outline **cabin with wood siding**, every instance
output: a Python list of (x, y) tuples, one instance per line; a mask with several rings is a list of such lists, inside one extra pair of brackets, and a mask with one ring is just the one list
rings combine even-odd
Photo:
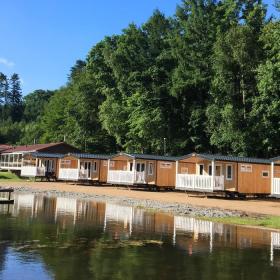
[(269, 195), (271, 192), (271, 161), (267, 159), (263, 159), (244, 157), (226, 156), (220, 155), (191, 153), (178, 159), (176, 163), (176, 189), (181, 190), (203, 192), (228, 191), (233, 191), (242, 194), (262, 194)]
[(66, 181), (88, 181), (104, 183), (107, 181), (108, 161), (109, 155), (91, 154), (74, 153), (72, 154), (65, 155), (59, 159), (59, 166), (58, 179)]
[(108, 176), (107, 181), (109, 184), (122, 185), (127, 185), (144, 186), (162, 188), (175, 188), (175, 174), (176, 158), (174, 157), (161, 156), (141, 154), (136, 154), (120, 153), (108, 159)]
[(21, 171), (21, 176), (24, 177), (35, 177), (57, 178), (58, 172), (58, 163), (59, 159), (64, 155), (60, 154), (46, 153), (41, 153), (35, 152), (37, 153), (28, 153), (23, 155)]

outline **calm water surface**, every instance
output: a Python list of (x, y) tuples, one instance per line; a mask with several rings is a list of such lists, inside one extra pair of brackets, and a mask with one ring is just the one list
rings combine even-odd
[(184, 217), (148, 212), (130, 207), (72, 199), (39, 196), (28, 194), (15, 195), (15, 202), (14, 206), (0, 205), (0, 279), (37, 279), (160, 279), (275, 279), (280, 279), (280, 233), (270, 231), (220, 224)]

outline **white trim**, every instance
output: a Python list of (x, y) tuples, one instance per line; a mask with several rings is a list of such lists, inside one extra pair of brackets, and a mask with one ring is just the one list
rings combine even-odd
[[(204, 175), (205, 171), (204, 168), (204, 164), (199, 163), (198, 165), (197, 163), (197, 175)], [(200, 174), (200, 166), (203, 166), (202, 174)]]
[[(226, 180), (228, 181), (232, 181), (233, 179), (233, 164), (226, 164)], [(228, 177), (228, 167), (231, 167), (231, 177)]]
[(245, 173), (252, 173), (253, 168), (252, 170), (252, 164), (241, 164), (240, 168), (240, 172)]
[[(154, 163), (152, 162), (148, 162), (148, 174), (149, 176), (153, 176), (154, 170)], [(150, 168), (151, 166), (151, 170)]]
[(272, 162), (271, 165), (271, 194), (273, 194), (274, 188), (274, 162)]

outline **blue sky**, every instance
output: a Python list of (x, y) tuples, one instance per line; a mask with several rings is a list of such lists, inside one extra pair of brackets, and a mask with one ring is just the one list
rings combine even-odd
[[(131, 22), (138, 24), (145, 22), (151, 14), (157, 8), (169, 16), (174, 14), (177, 4), (181, 4), (181, 0), (143, 0), (139, 1), (125, 0), (46, 0), (1, 0), (0, 33), (1, 37), (0, 50), (0, 71), (8, 75), (14, 72), (18, 73), (22, 80), (23, 93), (27, 94), (36, 89), (55, 89), (65, 84), (70, 69), (77, 59), (84, 59), (91, 47), (107, 35), (118, 34)], [(275, 0), (264, 0), (269, 6), (269, 14), (276, 13), (272, 5)]]

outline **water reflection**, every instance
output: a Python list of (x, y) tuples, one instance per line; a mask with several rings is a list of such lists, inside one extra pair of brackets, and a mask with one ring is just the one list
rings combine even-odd
[[(222, 258), (225, 263), (228, 255), (229, 275), (233, 274), (230, 262), (235, 261), (239, 265), (244, 262), (258, 258), (258, 266), (268, 275), (275, 272), (269, 270), (275, 267), (280, 275), (280, 232), (228, 225), (201, 220), (189, 217), (175, 216), (114, 204), (60, 197), (48, 197), (30, 194), (15, 194), (15, 203), (12, 207), (7, 205), (0, 205), (1, 220), (0, 245), (0, 278), (10, 270), (9, 260), (14, 260), (20, 272), (24, 265), (17, 256), (35, 257), (36, 261), (31, 261), (35, 266), (44, 276), (40, 279), (50, 279), (51, 275), (60, 276), (56, 279), (73, 279), (78, 275), (85, 279), (100, 272), (99, 262), (112, 258), (124, 258), (123, 261), (130, 261), (134, 258), (140, 263), (149, 261), (159, 269), (163, 266), (171, 273), (172, 269), (169, 262), (184, 276), (184, 270), (191, 267), (195, 268), (197, 264), (192, 263), (191, 258), (199, 262), (200, 269), (204, 269), (211, 261), (218, 271), (217, 260)], [(63, 271), (59, 267), (63, 259), (67, 267), (71, 266), (72, 273)], [(107, 272), (114, 273), (117, 268), (110, 264)], [(239, 275), (246, 267), (234, 272)], [(148, 269), (147, 276), (152, 276), (152, 272)], [(200, 274), (193, 279), (202, 279)], [(211, 257), (207, 262), (206, 257)], [(119, 250), (124, 250), (121, 254)]]

